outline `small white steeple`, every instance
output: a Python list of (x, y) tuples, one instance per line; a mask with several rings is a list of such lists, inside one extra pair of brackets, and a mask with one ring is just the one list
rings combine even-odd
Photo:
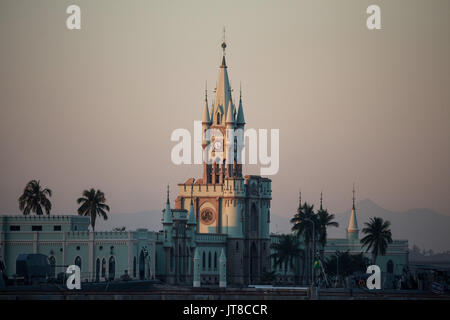
[(353, 184), (353, 200), (352, 211), (350, 217), (349, 224), (347, 230), (347, 238), (351, 240), (355, 240), (359, 238), (359, 231), (357, 221), (355, 206), (355, 189)]

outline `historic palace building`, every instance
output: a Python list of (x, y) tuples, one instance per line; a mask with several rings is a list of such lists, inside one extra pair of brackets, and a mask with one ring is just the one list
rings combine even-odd
[[(235, 155), (230, 160), (225, 150), (233, 144), (232, 148), (236, 148), (236, 140), (226, 135), (245, 128), (243, 103), (240, 95), (237, 107), (232, 98), (226, 63), (224, 42), (222, 46), (223, 52), (214, 99), (209, 103), (206, 95), (202, 111), (203, 149), (210, 150), (214, 162), (203, 162), (203, 175), (197, 179), (191, 178), (177, 185), (176, 197), (171, 205), (168, 189), (165, 208), (162, 212), (162, 231), (156, 232), (144, 228), (131, 231), (89, 232), (89, 217), (73, 216), (40, 216), (0, 215), (0, 261), (4, 262), (7, 276), (16, 274), (16, 258), (23, 253), (41, 253), (47, 256), (55, 274), (63, 272), (68, 265), (75, 264), (80, 266), (83, 279), (89, 281), (102, 281), (116, 279), (125, 274), (134, 279), (158, 279), (170, 284), (193, 286), (217, 286), (259, 284), (264, 272), (275, 271), (279, 281), (305, 283), (309, 280), (304, 271), (307, 261), (297, 258), (294, 270), (274, 266), (271, 244), (280, 241), (280, 235), (270, 234), (271, 180), (262, 176), (244, 175)], [(382, 271), (400, 275), (403, 267), (408, 263), (408, 241), (395, 240), (385, 256), (378, 257)], [(357, 253), (362, 251), (359, 238), (355, 207), (353, 207), (346, 239), (330, 239), (324, 251), (326, 255), (333, 254), (336, 250)], [(222, 139), (206, 134), (211, 129), (219, 130), (224, 135)]]

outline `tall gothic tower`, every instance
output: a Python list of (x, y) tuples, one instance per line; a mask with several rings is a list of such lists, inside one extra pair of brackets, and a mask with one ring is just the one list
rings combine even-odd
[[(263, 271), (270, 271), (270, 237), (269, 233), (271, 190), (271, 180), (260, 176), (242, 176), (242, 166), (237, 160), (237, 150), (240, 146), (237, 142), (236, 134), (243, 133), (245, 122), (241, 93), (237, 109), (232, 98), (232, 91), (229, 81), (225, 53), (226, 45), (225, 40), (222, 44), (223, 52), (214, 100), (209, 105), (206, 93), (202, 116), (202, 149), (209, 154), (212, 162), (203, 161), (203, 176), (199, 179), (190, 178), (184, 183), (178, 184), (178, 196), (175, 201), (175, 208), (187, 210), (192, 199), (195, 214), (196, 242), (197, 247), (204, 245), (214, 245), (201, 234), (216, 234), (220, 237), (226, 234), (227, 279), (229, 283), (240, 284), (257, 283)], [(226, 150), (235, 150), (231, 155)]]

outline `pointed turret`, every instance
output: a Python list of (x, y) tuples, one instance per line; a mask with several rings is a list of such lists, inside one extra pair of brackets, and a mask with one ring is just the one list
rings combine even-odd
[(321, 191), (320, 198), (320, 209), (322, 212), (323, 208), (323, 195)]
[(227, 71), (227, 67), (225, 57), (225, 50), (227, 46), (224, 39), (222, 45), (223, 53), (222, 62), (220, 67), (218, 80), (216, 88), (216, 94), (214, 100), (214, 105), (216, 106), (214, 112), (217, 113), (220, 106), (224, 109), (222, 110), (225, 115), (225, 120), (227, 116), (228, 106), (231, 101), (232, 105), (231, 89), (230, 85)]
[(359, 231), (357, 221), (355, 206), (355, 190), (353, 185), (353, 198), (352, 202), (353, 202), (349, 223), (347, 230), (347, 238), (351, 240), (355, 240), (359, 238)]
[(188, 225), (196, 225), (196, 220), (194, 207), (193, 202), (193, 185), (192, 183), (191, 190), (191, 195), (190, 206), (188, 214)]
[(169, 191), (169, 184), (167, 187), (167, 196), (166, 207), (164, 211), (163, 220), (163, 224), (169, 224), (173, 223), (172, 216), (172, 214), (170, 206)]
[(242, 126), (245, 124), (245, 120), (244, 115), (242, 103), (242, 91), (240, 87), (240, 93), (239, 104), (237, 116), (236, 123), (238, 126)]
[(205, 88), (205, 103), (203, 111), (202, 119), (202, 123), (205, 124), (210, 124), (211, 122), (209, 110), (208, 105), (207, 92), (207, 88)]

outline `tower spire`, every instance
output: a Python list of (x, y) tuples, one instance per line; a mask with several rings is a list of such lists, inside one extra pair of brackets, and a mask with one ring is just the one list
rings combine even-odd
[(212, 122), (216, 122), (215, 120), (219, 111), (221, 113), (220, 118), (224, 120), (220, 123), (225, 123), (228, 110), (229, 104), (233, 105), (233, 102), (231, 94), (231, 88), (228, 76), (227, 67), (225, 59), (225, 50), (227, 46), (224, 38), (221, 46), (223, 51), (222, 63), (220, 67), (218, 79), (215, 92), (214, 105), (214, 109), (211, 118)]
[(355, 240), (359, 238), (359, 231), (357, 221), (355, 205), (355, 188), (353, 183), (352, 198), (352, 208), (350, 216), (349, 224), (347, 230), (347, 238), (351, 240)]
[(206, 80), (205, 89), (205, 103), (203, 111), (202, 119), (202, 123), (205, 124), (210, 124), (211, 120), (208, 106), (207, 91), (207, 82)]
[(163, 218), (163, 223), (166, 224), (171, 224), (173, 220), (172, 219), (172, 214), (170, 206), (169, 191), (169, 183), (167, 186), (167, 196), (166, 207), (164, 211)]
[(242, 86), (240, 82), (240, 87), (239, 102), (238, 111), (236, 119), (236, 123), (241, 126), (245, 124), (244, 114), (243, 110), (242, 99)]
[(226, 46), (225, 31), (225, 26), (223, 29), (223, 40), (221, 45), (223, 52), (222, 64), (221, 67), (226, 67), (225, 54), (226, 56), (226, 50), (227, 44)]

